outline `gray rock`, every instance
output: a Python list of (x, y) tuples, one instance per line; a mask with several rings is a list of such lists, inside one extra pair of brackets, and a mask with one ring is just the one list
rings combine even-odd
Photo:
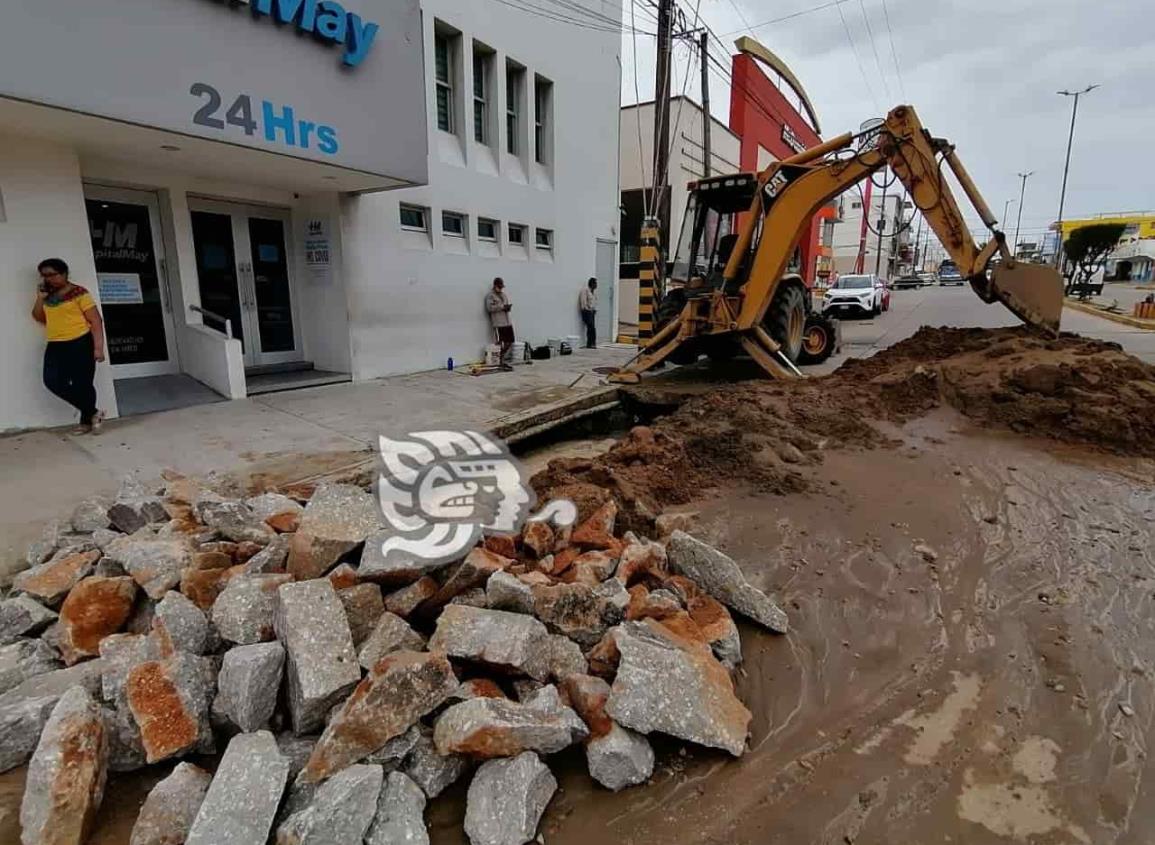
[(126, 701), (140, 732), (148, 764), (193, 751), (207, 752), (215, 750), (209, 715), (216, 686), (216, 665), (212, 659), (179, 652), (162, 660), (140, 663), (130, 670), (125, 687)]
[(276, 842), (280, 845), (360, 845), (375, 817), (383, 779), (381, 766), (358, 764), (342, 770), (317, 788), (308, 806), (292, 815), (278, 828)]
[(280, 585), (274, 621), (276, 635), (286, 649), (289, 704), (294, 731), (299, 734), (307, 733), (321, 726), (330, 708), (349, 693), (362, 677), (344, 610), (331, 584), (325, 579)]
[(533, 839), (542, 815), (557, 788), (556, 780), (545, 764), (533, 752), (526, 752), (511, 759), (489, 761), (479, 768), (469, 788), (464, 826), (472, 845), (523, 845)]
[(364, 542), (369, 535), (381, 527), (382, 519), (375, 498), (359, 487), (343, 484), (323, 484), (318, 486), (302, 514), (295, 541), (292, 545), (287, 568), (300, 579), (315, 578), (327, 571), (345, 554)]
[(624, 623), (613, 631), (614, 642), (620, 654), (619, 665), (606, 706), (607, 714), (621, 725), (645, 734), (657, 731), (699, 744), (723, 749), (739, 757), (745, 748), (747, 730), (751, 715), (735, 694), (729, 672), (717, 662), (708, 646), (699, 641), (678, 637), (654, 621), (648, 620)]
[(81, 687), (72, 687), (63, 694), (47, 720), (29, 765), (24, 794), (20, 809), (21, 841), (26, 845), (80, 844), (87, 838), (102, 800), (107, 774), (108, 748), (101, 710), (88, 691)]
[(238, 735), (231, 740), (193, 823), (185, 845), (223, 845), (227, 843), (264, 843), (268, 838), (284, 789), (290, 764), (280, 753), (272, 735), (264, 730), (255, 733)]
[(513, 691), (515, 700), (524, 703), (530, 699), (540, 690), (546, 685), (542, 682), (530, 679), (519, 679), (512, 682)]
[(703, 588), (708, 594), (728, 607), (776, 633), (786, 633), (788, 629), (788, 617), (769, 597), (746, 581), (738, 565), (726, 555), (680, 530), (676, 530), (671, 535), (667, 545), (668, 560), (672, 570), (689, 578)]
[(244, 503), (249, 509), (255, 518), (262, 521), (282, 513), (301, 513), (304, 509), (298, 502), (291, 498), (282, 494), (270, 492), (247, 498)]
[(274, 639), (274, 620), (278, 599), (278, 588), (293, 582), (292, 575), (281, 574), (241, 575), (231, 578), (212, 606), (212, 620), (222, 639), (239, 644), (251, 644)]
[(23, 639), (0, 648), (0, 695), (16, 687), (29, 678), (59, 669), (61, 665), (58, 654), (43, 641)]
[(114, 704), (124, 701), (125, 689), (129, 672), (138, 664), (152, 660), (159, 660), (166, 656), (163, 640), (157, 637), (125, 633), (127, 634), (114, 634), (104, 638), (100, 644), (100, 655), (102, 668), (100, 696), (104, 701)]
[(358, 569), (358, 576), (363, 580), (375, 582), (389, 589), (393, 589), (413, 583), (425, 575), (432, 574), (445, 568), (448, 564), (444, 562), (430, 562), (422, 558), (393, 552), (386, 561), (382, 548), (384, 540), (396, 533), (392, 528), (376, 530), (365, 538), (363, 551)]
[(554, 680), (559, 682), (572, 674), (586, 674), (588, 670), (588, 663), (581, 649), (576, 643), (561, 635), (550, 635), (549, 642), (549, 665), (550, 677)]
[(168, 591), (155, 607), (154, 626), (162, 626), (174, 648), (193, 654), (201, 655), (205, 654), (211, 641), (210, 626), (205, 614), (187, 597), (177, 591)]
[(196, 508), (198, 519), (224, 537), (235, 542), (252, 542), (264, 545), (271, 541), (274, 535), (273, 530), (262, 522), (244, 503), (233, 501), (205, 502)]
[(102, 662), (98, 659), (81, 663), (75, 666), (33, 676), (0, 696), (0, 774), (23, 764), (30, 758), (53, 709), (70, 688), (78, 686), (93, 695), (99, 690)]
[(265, 546), (244, 564), (244, 574), (262, 574), (284, 570), (289, 550), (290, 540), (289, 535), (277, 535)]
[(589, 772), (592, 778), (606, 788), (616, 791), (628, 786), (644, 783), (652, 776), (655, 758), (652, 748), (644, 736), (613, 723), (607, 734), (589, 739), (586, 744), (586, 753)]
[(421, 737), (421, 731), (419, 725), (415, 724), (404, 733), (389, 740), (382, 747), (366, 756), (363, 762), (382, 766), (383, 770), (387, 773), (397, 769), (417, 744)]
[(35, 599), (53, 607), (58, 606), (76, 584), (91, 574), (93, 566), (101, 554), (96, 550), (86, 551), (63, 548), (47, 562), (18, 573), (13, 580), (13, 587), (15, 591), (27, 593)]
[(502, 670), (520, 672), (538, 680), (547, 680), (550, 674), (551, 642), (546, 626), (532, 617), (524, 614), (452, 604), (446, 607), (438, 619), (437, 627), (429, 643), (430, 650), (444, 652), (452, 657), (480, 662)]
[(492, 574), (486, 584), (487, 605), (492, 609), (527, 614), (533, 614), (533, 596), (530, 586), (512, 574), (502, 570)]
[(167, 522), (170, 517), (161, 498), (145, 494), (118, 498), (106, 512), (109, 523), (125, 534), (132, 534), (152, 523)]
[(435, 798), (467, 772), (470, 766), (470, 761), (465, 755), (451, 754), (442, 755), (438, 752), (432, 738), (432, 732), (420, 727), (418, 739), (402, 766), (402, 771), (418, 785), (429, 799)]
[(594, 586), (578, 583), (531, 587), (534, 600), (534, 613), (552, 632), (563, 635), (588, 648), (597, 644), (608, 629), (622, 620), (630, 597), (627, 589), (616, 578)]
[(488, 607), (486, 592), (482, 587), (474, 587), (464, 591), (450, 599), (448, 604), (453, 605), (460, 605), (484, 609)]
[(300, 771), (304, 768), (316, 745), (318, 736), (298, 736), (289, 732), (276, 735), (276, 741), (280, 752), (289, 762), (289, 781), (294, 780)]
[(559, 702), (555, 688), (548, 687), (538, 691), (539, 696), (548, 689), (553, 691), (553, 698), (547, 692), (542, 700), (535, 698), (526, 703), (513, 702), (506, 699), (476, 698), (451, 706), (437, 720), (434, 730), (434, 740), (437, 750), (443, 754), (458, 753), (477, 758), (506, 757), (518, 755), (524, 751), (535, 751), (545, 754), (555, 753), (588, 736), (588, 727), (574, 711)]
[(177, 765), (169, 776), (159, 782), (149, 793), (141, 809), (132, 831), (129, 845), (177, 845), (184, 842), (208, 790), (212, 777), (209, 773), (191, 764), (183, 762)]
[(128, 772), (138, 770), (148, 765), (147, 756), (143, 746), (139, 728), (126, 703), (119, 707), (103, 707), (104, 718), (109, 740), (109, 770), (116, 772)]
[(145, 532), (123, 537), (109, 544), (105, 551), (105, 555), (122, 566), (145, 591), (151, 599), (160, 600), (168, 591), (177, 587), (184, 569), (192, 565), (193, 555), (191, 544), (185, 537), (159, 538)]
[(91, 533), (100, 530), (107, 530), (111, 524), (106, 503), (98, 498), (89, 498), (77, 505), (73, 512), (71, 519), (71, 525), (74, 530), (81, 533)]
[(429, 845), (429, 838), (424, 819), (424, 811), (427, 800), (423, 791), (411, 778), (399, 772), (392, 772), (388, 775), (378, 801), (375, 816), (364, 840), (365, 845)]
[(22, 637), (33, 636), (40, 633), (59, 618), (57, 613), (45, 607), (30, 596), (21, 595), (0, 601), (0, 644), (12, 643)]
[(110, 544), (123, 536), (120, 532), (109, 529), (95, 529), (91, 535), (91, 540), (94, 546), (103, 553)]
[(54, 520), (45, 526), (40, 537), (29, 545), (25, 558), (28, 567), (35, 567), (49, 560), (58, 549), (60, 541), (60, 536), (63, 532), (64, 527), (59, 522)]
[(359, 647), (373, 631), (376, 624), (384, 611), (381, 589), (378, 585), (370, 583), (362, 583), (336, 591), (344, 608), (355, 647)]
[(361, 646), (358, 655), (359, 664), (369, 670), (383, 657), (392, 652), (402, 650), (420, 651), (425, 649), (426, 639), (411, 627), (400, 617), (384, 611), (378, 619), (372, 632)]
[(220, 708), (243, 732), (253, 732), (265, 726), (274, 713), (282, 675), (285, 654), (280, 642), (272, 642), (235, 647), (225, 653), (218, 679)]

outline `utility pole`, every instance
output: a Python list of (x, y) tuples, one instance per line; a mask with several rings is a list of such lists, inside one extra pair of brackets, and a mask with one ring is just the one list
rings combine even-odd
[(660, 220), (659, 229), (660, 243), (664, 252), (669, 242), (669, 218), (664, 201), (667, 197), (668, 164), (669, 148), (670, 82), (673, 23), (674, 19), (674, 0), (658, 0), (657, 53), (655, 92), (654, 156), (655, 204), (653, 215)]
[(999, 222), (1005, 226), (1006, 218), (1010, 204), (1016, 201), (1012, 198), (1005, 201), (1003, 215)]
[[(876, 262), (875, 275), (879, 277), (880, 273), (882, 251), (883, 235), (886, 229), (886, 203), (888, 182), (884, 181), (881, 199), (881, 206), (876, 253)], [(884, 180), (886, 174), (884, 170)]]
[(1017, 253), (1019, 241), (1019, 234), (1020, 230), (1026, 181), (1035, 171), (1027, 171), (1029, 172), (1016, 174), (1021, 178), (1021, 186), (1015, 234), (1015, 238), (1014, 253), (1017, 258)]
[(1056, 93), (1065, 96), (1073, 97), (1073, 104), (1060, 199), (1057, 224), (1058, 228), (1058, 243), (1055, 259), (1056, 267), (1061, 270), (1062, 266), (1061, 259), (1063, 248), (1062, 226), (1065, 197), (1077, 110), (1079, 97), (1101, 86), (1095, 83), (1079, 91), (1073, 92), (1066, 90), (1062, 90)]
[(711, 123), (708, 64), (708, 31), (703, 28), (699, 35), (702, 113), (703, 129), (703, 156), (704, 160), (703, 175), (707, 178), (711, 175), (712, 167), (711, 134)]

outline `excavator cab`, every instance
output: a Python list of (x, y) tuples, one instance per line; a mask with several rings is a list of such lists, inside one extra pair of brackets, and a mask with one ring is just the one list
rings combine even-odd
[[(700, 296), (723, 287), (723, 273), (738, 240), (737, 215), (749, 209), (758, 184), (757, 173), (739, 173), (691, 182), (688, 186), (689, 194), (681, 232), (675, 250), (671, 286), (686, 288), (689, 297)], [(745, 279), (731, 279), (734, 294)], [(744, 270), (748, 272), (748, 262), (744, 262)]]

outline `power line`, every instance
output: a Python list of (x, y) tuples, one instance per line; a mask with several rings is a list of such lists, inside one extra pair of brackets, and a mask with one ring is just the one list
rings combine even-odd
[(865, 5), (864, 0), (859, 0), (859, 4), (862, 12), (870, 44), (884, 89), (887, 98), (890, 99), (889, 86), (885, 78), (885, 73), (877, 49), (872, 27), (869, 20)]
[[(760, 22), (746, 28), (751, 31), (806, 15), (835, 6), (838, 6), (851, 0), (830, 0), (819, 5), (797, 11), (783, 16)], [(746, 30), (739, 29), (721, 34), (723, 38), (738, 34)]]
[(746, 17), (740, 8), (734, 0), (729, 0), (730, 5), (735, 11), (744, 25), (746, 30), (753, 36), (753, 31)]
[(884, 13), (884, 17), (888, 33), (888, 37), (896, 74), (899, 84), (900, 91), (904, 101), (907, 99), (904, 83), (901, 73), (893, 36), (893, 32), (889, 18), (888, 9), (886, 4), (886, 0), (881, 0)]
[[(594, 31), (610, 33), (620, 33), (624, 27), (620, 24), (613, 26), (596, 24), (566, 15), (560, 12), (532, 5), (526, 0), (497, 0), (497, 2), (510, 7), (548, 20)], [(653, 36), (657, 34), (639, 30), (638, 34)]]
[(869, 82), (868, 76), (855, 44), (848, 24), (842, 10), (841, 5), (836, 6), (841, 20), (848, 43), (850, 46), (866, 87), (873, 103), (876, 111), (880, 110), (879, 102)]
[(620, 28), (622, 21), (609, 15), (602, 13), (573, 0), (545, 0), (543, 1), (560, 7), (569, 13), (578, 15), (580, 17), (588, 17), (591, 21)]

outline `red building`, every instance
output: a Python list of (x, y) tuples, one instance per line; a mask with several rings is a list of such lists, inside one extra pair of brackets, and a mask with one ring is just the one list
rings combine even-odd
[[(759, 171), (773, 161), (784, 159), (821, 142), (819, 122), (815, 111), (801, 84), (783, 61), (753, 38), (744, 36), (735, 42), (738, 51), (733, 57), (729, 127), (741, 139), (740, 164), (742, 171)], [(813, 286), (816, 279), (824, 279), (829, 273), (831, 248), (821, 243), (823, 221), (837, 216), (834, 206), (827, 206), (814, 216), (808, 235), (803, 236), (798, 246), (796, 271), (800, 273), (808, 286)]]

